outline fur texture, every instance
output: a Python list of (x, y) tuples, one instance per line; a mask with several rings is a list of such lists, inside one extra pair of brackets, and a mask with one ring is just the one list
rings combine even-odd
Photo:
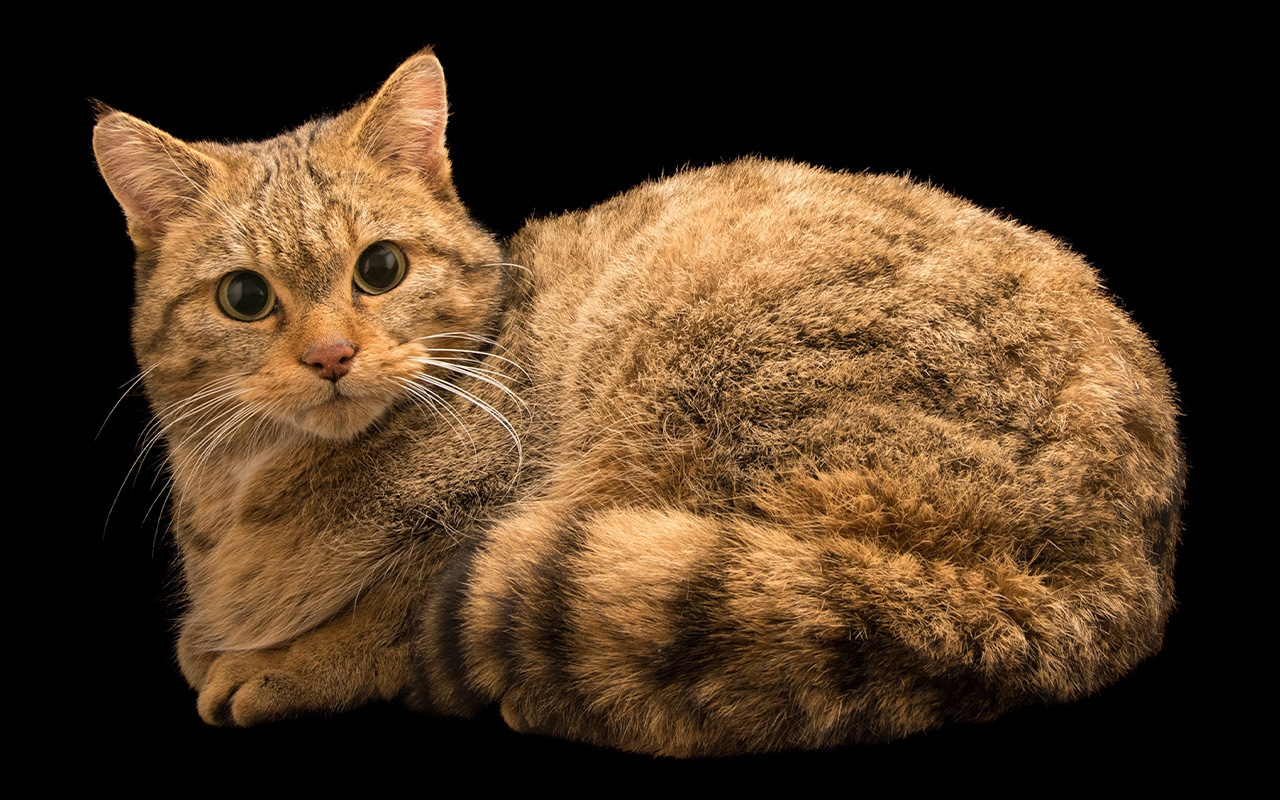
[[(1097, 690), (1158, 649), (1172, 597), (1184, 467), (1170, 380), (1148, 341), (1100, 290), (1095, 272), (1054, 239), (909, 180), (749, 159), (648, 183), (593, 209), (530, 223), (503, 249), (470, 220), (453, 190), (444, 144), (445, 92), (438, 62), (426, 51), (405, 63), (374, 98), (346, 113), (256, 145), (185, 144), (119, 111), (104, 115), (94, 137), (100, 168), (126, 213), (138, 253), (134, 342), (172, 472), (174, 514), (189, 602), (178, 651), (206, 721), (243, 724), (394, 698), (439, 713), (468, 714), (496, 702), (511, 726), (641, 752), (687, 755), (813, 747), (897, 737), (954, 720), (989, 718), (1021, 703), (1067, 700)], [(242, 323), (217, 308), (222, 276), (246, 268), (265, 276), (279, 303), (265, 319)], [(409, 257), (405, 282), (377, 296), (352, 288), (358, 255), (376, 241), (395, 241)], [(352, 344), (350, 372), (337, 381), (317, 377), (306, 354), (336, 342)]]

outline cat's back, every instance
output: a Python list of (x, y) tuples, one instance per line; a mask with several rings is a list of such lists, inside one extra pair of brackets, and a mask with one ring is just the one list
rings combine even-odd
[(546, 385), (582, 382), (586, 395), (609, 385), (643, 388), (636, 380), (662, 362), (680, 375), (720, 376), (736, 384), (786, 364), (790, 378), (838, 386), (847, 394), (917, 406), (997, 432), (1033, 428), (1073, 377), (1093, 369), (1107, 392), (1135, 384), (1153, 400), (1149, 409), (1172, 432), (1172, 395), (1166, 372), (1147, 339), (1111, 300), (1084, 259), (1051, 237), (937, 189), (899, 176), (837, 173), (796, 163), (744, 159), (649, 182), (592, 208), (530, 223), (511, 243), (512, 259), (525, 267), (513, 316), (532, 336), (528, 357)]
[[(1090, 265), (1055, 239), (941, 191), (897, 176), (843, 174), (791, 163), (746, 159), (647, 183), (593, 208), (530, 224), (512, 242), (512, 260), (527, 267), (513, 313), (520, 356), (531, 368), (546, 454), (566, 492), (604, 504), (650, 504), (751, 513), (812, 494), (847, 498), (868, 493), (868, 482), (955, 517), (971, 513), (974, 500), (1017, 505), (1022, 520), (1074, 515), (1082, 529), (1116, 526), (1118, 513), (1148, 532), (1162, 562), (1178, 522), (1160, 516), (1180, 504), (1182, 460), (1172, 388), (1162, 363), (1147, 339), (1111, 301)], [(987, 535), (987, 545), (1020, 549), (1038, 535), (1019, 521)], [(838, 475), (839, 486), (796, 488), (813, 476)], [(1114, 505), (1117, 486), (1129, 505)]]
[(656, 285), (666, 294), (685, 286), (752, 281), (755, 294), (810, 290), (817, 284), (837, 286), (874, 283), (877, 289), (943, 282), (960, 296), (991, 281), (1030, 280), (1047, 290), (1087, 291), (1097, 286), (1093, 271), (1049, 236), (1017, 224), (934, 187), (901, 176), (839, 173), (798, 163), (746, 158), (729, 163), (688, 171), (645, 183), (593, 208), (531, 222), (512, 241), (514, 257), (531, 268), (543, 309), (548, 310), (562, 290), (578, 307), (585, 289), (611, 294), (610, 307), (641, 299)]
[[(515, 305), (545, 349), (536, 356), (564, 374), (559, 358), (585, 346), (595, 353), (626, 341), (642, 351), (651, 332), (668, 341), (682, 337), (687, 350), (740, 341), (753, 353), (775, 348), (777, 357), (794, 354), (797, 348), (879, 351), (877, 356), (930, 352), (930, 372), (966, 372), (978, 359), (1003, 370), (1007, 355), (974, 351), (995, 344), (1044, 370), (1054, 361), (1061, 373), (1080, 350), (1101, 338), (1115, 340), (1142, 371), (1162, 376), (1164, 371), (1145, 339), (1102, 291), (1096, 273), (1081, 257), (1049, 235), (1021, 225), (936, 188), (900, 176), (839, 173), (795, 163), (750, 158), (651, 181), (592, 208), (530, 223), (512, 242), (512, 259), (525, 267), (523, 300)], [(1034, 354), (1035, 344), (1051, 339), (1071, 352)]]

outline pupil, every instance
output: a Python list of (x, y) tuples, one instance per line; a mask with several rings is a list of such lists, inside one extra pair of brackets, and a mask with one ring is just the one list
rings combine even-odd
[(238, 312), (247, 316), (255, 315), (262, 311), (266, 304), (268, 295), (265, 283), (257, 275), (246, 273), (235, 277), (230, 281), (227, 290), (227, 299), (232, 308)]
[(377, 288), (385, 288), (390, 286), (396, 279), (398, 272), (398, 265), (395, 253), (383, 245), (374, 245), (366, 250), (362, 266), (362, 276), (367, 284)]

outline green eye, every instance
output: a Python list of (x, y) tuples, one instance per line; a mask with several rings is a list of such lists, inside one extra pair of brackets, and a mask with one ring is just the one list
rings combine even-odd
[(354, 281), (361, 290), (369, 294), (381, 294), (397, 286), (404, 278), (407, 268), (407, 260), (402, 250), (394, 243), (383, 241), (371, 245), (362, 252), (357, 261), (354, 273)]
[(229, 273), (221, 279), (218, 290), (218, 302), (223, 311), (232, 318), (243, 321), (254, 321), (264, 318), (275, 308), (275, 294), (269, 283), (259, 274), (248, 270)]

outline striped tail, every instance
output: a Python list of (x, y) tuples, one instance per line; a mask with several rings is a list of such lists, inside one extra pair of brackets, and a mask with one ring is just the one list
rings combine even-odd
[[(682, 511), (632, 508), (577, 512), (547, 504), (533, 506), (500, 524), (455, 562), (426, 605), (419, 645), (421, 670), (417, 704), (435, 712), (467, 715), (495, 702), (512, 728), (639, 752), (688, 756), (805, 748), (892, 739), (953, 721), (985, 719), (1028, 702), (1062, 701), (1094, 691), (1158, 649), (1170, 603), (1169, 582), (1140, 531), (1098, 558), (1037, 562), (1037, 568), (997, 554), (975, 567), (894, 547), (885, 537), (780, 523), (765, 516), (709, 518)], [(1177, 540), (1179, 502), (1161, 520), (1163, 547)], [(883, 515), (865, 517), (883, 526)]]

